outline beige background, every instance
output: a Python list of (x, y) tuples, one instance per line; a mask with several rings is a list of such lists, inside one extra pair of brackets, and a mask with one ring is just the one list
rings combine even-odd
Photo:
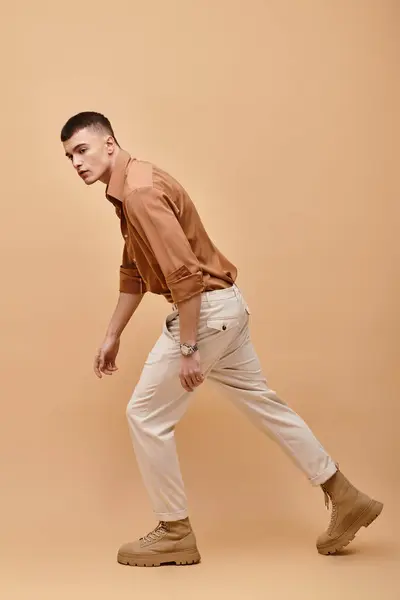
[[(399, 466), (399, 210), (398, 206), (399, 4), (396, 0), (220, 0), (72, 1), (64, 3), (26, 1), (3, 8), (2, 61), (2, 270), (1, 319), (2, 411), (0, 439), (1, 483), (1, 598), (39, 600), (70, 597), (103, 599), (134, 597), (197, 598), (370, 598), (399, 599)], [(315, 552), (315, 538), (329, 523), (320, 490), (312, 489), (277, 446), (257, 432), (207, 382), (198, 392), (177, 433), (182, 467), (203, 562), (193, 568), (133, 569), (116, 565), (117, 546), (150, 530), (155, 524), (135, 463), (124, 412), (146, 356), (159, 333), (169, 307), (163, 299), (148, 295), (124, 334), (117, 376), (99, 381), (92, 372), (92, 360), (117, 300), (118, 272), (122, 242), (116, 218), (100, 184), (86, 190), (64, 157), (58, 134), (65, 120), (80, 110), (98, 110), (109, 116), (121, 144), (134, 155), (154, 161), (180, 179), (192, 196), (214, 241), (239, 268), (238, 282), (252, 310), (252, 336), (271, 386), (301, 413), (353, 482), (386, 503), (381, 519), (361, 533), (344, 556), (325, 558)]]

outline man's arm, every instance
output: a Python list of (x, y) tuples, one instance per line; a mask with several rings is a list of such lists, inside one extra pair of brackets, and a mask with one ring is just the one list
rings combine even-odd
[[(198, 325), (200, 310), (201, 294), (204, 290), (203, 274), (198, 260), (194, 253), (177, 217), (177, 209), (173, 202), (164, 194), (154, 189), (137, 190), (130, 195), (125, 202), (127, 216), (143, 238), (147, 240), (163, 273), (174, 302), (178, 305), (180, 320), (180, 342), (194, 344), (197, 340)], [(203, 381), (200, 365), (200, 356), (198, 351), (188, 357), (182, 356), (180, 375), (182, 385), (187, 391), (191, 391)]]
[(132, 316), (138, 307), (146, 291), (146, 286), (139, 273), (135, 263), (130, 260), (128, 256), (126, 244), (125, 243), (123, 251), (122, 263), (120, 267), (120, 277), (119, 290), (120, 292), (117, 304), (106, 331), (104, 340), (95, 357), (94, 364), (94, 370), (97, 376), (101, 379), (103, 373), (110, 376), (117, 368), (115, 362), (119, 349), (121, 335)]
[(135, 262), (130, 259), (128, 254), (126, 242), (123, 249), (122, 260), (119, 272), (119, 291), (120, 293), (116, 308), (113, 314), (106, 333), (106, 338), (119, 338), (134, 313), (138, 307), (146, 291), (146, 286), (140, 275)]
[(199, 318), (200, 314), (201, 298), (200, 294), (198, 294), (189, 299), (178, 303), (178, 307), (180, 320), (180, 341), (194, 345), (197, 341), (197, 335)]
[(198, 260), (194, 253), (177, 217), (177, 209), (173, 202), (164, 194), (154, 189), (136, 190), (129, 195), (125, 202), (125, 208), (128, 219), (133, 225), (143, 239), (149, 244), (162, 271), (173, 300), (177, 305), (204, 291), (203, 273)]
[(115, 339), (119, 338), (134, 313), (143, 299), (143, 294), (135, 293), (130, 293), (120, 292), (117, 304), (107, 329), (105, 337), (107, 339)]
[(97, 376), (101, 378), (103, 374), (110, 375), (118, 369), (115, 362), (119, 350), (120, 342), (120, 337), (127, 324), (143, 298), (143, 294), (139, 294), (120, 292), (118, 302), (111, 319), (103, 342), (95, 356), (94, 363), (94, 370)]
[[(180, 322), (180, 339), (192, 345), (196, 344), (197, 340), (198, 323), (199, 319), (201, 303), (201, 295), (197, 294), (189, 299), (178, 303)], [(200, 353), (198, 351), (188, 357), (181, 356), (181, 366), (179, 375), (182, 387), (187, 391), (191, 392), (204, 381), (204, 376), (202, 372), (200, 361)]]

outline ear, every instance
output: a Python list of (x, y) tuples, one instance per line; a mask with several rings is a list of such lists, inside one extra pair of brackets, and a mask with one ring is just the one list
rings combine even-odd
[(108, 154), (112, 154), (114, 152), (115, 148), (115, 141), (113, 137), (112, 136), (108, 136), (106, 140), (106, 145)]

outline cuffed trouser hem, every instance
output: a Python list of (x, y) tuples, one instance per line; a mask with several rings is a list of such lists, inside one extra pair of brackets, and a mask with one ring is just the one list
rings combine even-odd
[(332, 461), (325, 470), (316, 476), (310, 479), (310, 483), (314, 486), (322, 485), (324, 483), (333, 476), (338, 469), (338, 467), (336, 463)]
[(188, 515), (188, 511), (186, 509), (173, 513), (163, 513), (155, 512), (156, 518), (160, 521), (176, 521), (185, 519)]

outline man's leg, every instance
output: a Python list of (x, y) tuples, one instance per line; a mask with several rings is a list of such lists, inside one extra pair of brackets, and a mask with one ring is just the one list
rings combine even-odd
[(130, 436), (132, 441), (138, 466), (158, 524), (154, 530), (136, 541), (121, 545), (118, 554), (118, 563), (137, 566), (158, 566), (165, 563), (192, 564), (199, 562), (200, 558), (195, 537), (188, 518), (187, 502), (175, 442), (175, 427), (186, 411), (190, 395), (180, 384), (179, 375), (180, 360), (179, 349), (164, 324), (164, 330), (146, 359), (141, 375), (126, 410)]
[(187, 501), (175, 442), (175, 428), (185, 413), (191, 397), (180, 384), (179, 375), (180, 358), (175, 344), (163, 333), (148, 356), (143, 368), (140, 379), (128, 404), (126, 412), (130, 434), (142, 479), (150, 499), (154, 514), (159, 521), (174, 521), (188, 517)]
[[(185, 391), (180, 382), (179, 373), (181, 363), (179, 315), (176, 310), (166, 318), (162, 334), (149, 354), (136, 387), (127, 408), (127, 416), (131, 438), (140, 472), (151, 502), (152, 507), (159, 524), (156, 529), (136, 542), (125, 544), (119, 550), (118, 561), (124, 564), (151, 566), (172, 562), (183, 564), (199, 562), (200, 558), (194, 534), (189, 523), (187, 503), (175, 442), (175, 427), (183, 416), (194, 393)], [(225, 337), (216, 336), (214, 331), (207, 326), (210, 310), (208, 295), (204, 293), (200, 312), (198, 338), (202, 370), (205, 377), (235, 335), (232, 331)], [(225, 291), (222, 295), (235, 297), (234, 291)]]
[(312, 485), (316, 486), (324, 483), (337, 471), (337, 466), (302, 418), (282, 400), (278, 396), (275, 391), (269, 388), (262, 371), (258, 357), (251, 341), (247, 326), (237, 338), (237, 344), (232, 344), (226, 356), (222, 357), (209, 374), (208, 379), (222, 386), (239, 410), (245, 413), (256, 426), (271, 438), (276, 441), (307, 477)]
[(327, 531), (318, 538), (317, 545), (318, 551), (323, 554), (332, 554), (348, 544), (362, 526), (368, 526), (381, 512), (383, 505), (358, 491), (342, 474), (335, 463), (303, 420), (289, 407), (268, 386), (250, 337), (246, 314), (241, 321), (240, 331), (225, 353), (210, 371), (209, 378), (223, 387), (240, 410), (244, 411), (254, 424), (280, 444), (314, 486), (320, 485), (324, 491), (326, 500), (331, 499), (333, 507), (332, 518)]

